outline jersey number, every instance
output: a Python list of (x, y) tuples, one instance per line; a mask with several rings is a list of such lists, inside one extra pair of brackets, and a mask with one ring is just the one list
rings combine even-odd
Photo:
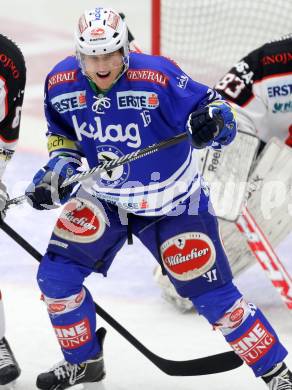
[(223, 78), (216, 86), (215, 88), (219, 90), (224, 90), (225, 93), (234, 99), (238, 97), (241, 92), (245, 87), (244, 81), (234, 74), (230, 73), (227, 73)]

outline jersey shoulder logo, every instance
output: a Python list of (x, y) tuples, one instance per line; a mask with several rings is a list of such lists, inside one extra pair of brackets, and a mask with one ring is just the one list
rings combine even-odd
[(77, 80), (77, 71), (76, 69), (74, 70), (70, 70), (56, 73), (51, 76), (48, 80), (48, 90), (49, 90), (54, 87), (54, 86), (59, 85), (64, 83), (73, 82)]
[(126, 74), (127, 79), (130, 81), (144, 81), (154, 83), (164, 87), (167, 87), (169, 81), (169, 77), (163, 73), (159, 71), (150, 69), (129, 69)]

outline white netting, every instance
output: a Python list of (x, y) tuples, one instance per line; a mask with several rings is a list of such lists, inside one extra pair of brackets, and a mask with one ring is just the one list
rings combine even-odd
[(196, 80), (212, 85), (228, 71), (232, 65), (245, 55), (267, 41), (277, 38), (292, 31), (292, 0), (287, 0), (161, 0), (161, 54), (168, 56), (177, 61), (180, 66)]

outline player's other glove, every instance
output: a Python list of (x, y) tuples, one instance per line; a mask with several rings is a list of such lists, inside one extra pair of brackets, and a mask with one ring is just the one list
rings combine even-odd
[(8, 201), (9, 198), (6, 187), (0, 180), (0, 215), (1, 219), (4, 219), (6, 215), (5, 209), (7, 201)]
[(190, 114), (187, 123), (186, 128), (190, 141), (194, 148), (201, 149), (210, 146), (215, 148), (224, 145), (228, 145), (235, 138), (236, 132), (236, 122), (234, 112), (230, 105), (224, 101), (215, 101), (202, 108)]
[(79, 172), (76, 170), (80, 167), (81, 161), (75, 158), (67, 156), (57, 156), (48, 161), (46, 165), (36, 173), (31, 184), (27, 188), (25, 192), (26, 196), (31, 200), (32, 207), (39, 210), (50, 209), (54, 209), (67, 202), (75, 185), (74, 183), (63, 188), (61, 186), (65, 179)]

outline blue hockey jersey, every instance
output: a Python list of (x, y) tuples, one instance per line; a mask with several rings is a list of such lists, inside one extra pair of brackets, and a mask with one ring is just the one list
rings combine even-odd
[[(45, 112), (48, 124), (48, 136), (53, 137), (56, 147), (51, 148), (53, 154), (64, 152), (85, 157), (90, 167), (94, 167), (103, 160), (111, 160), (184, 132), (187, 120), (190, 113), (218, 98), (218, 94), (211, 89), (192, 80), (174, 63), (167, 58), (136, 53), (131, 53), (129, 59), (129, 67), (106, 94), (97, 92), (83, 74), (75, 57), (69, 57), (57, 64), (47, 77), (45, 88)], [(134, 213), (150, 216), (165, 214), (187, 199), (200, 185), (196, 153), (187, 140), (176, 145), (127, 164), (102, 174), (92, 189), (98, 197)]]

